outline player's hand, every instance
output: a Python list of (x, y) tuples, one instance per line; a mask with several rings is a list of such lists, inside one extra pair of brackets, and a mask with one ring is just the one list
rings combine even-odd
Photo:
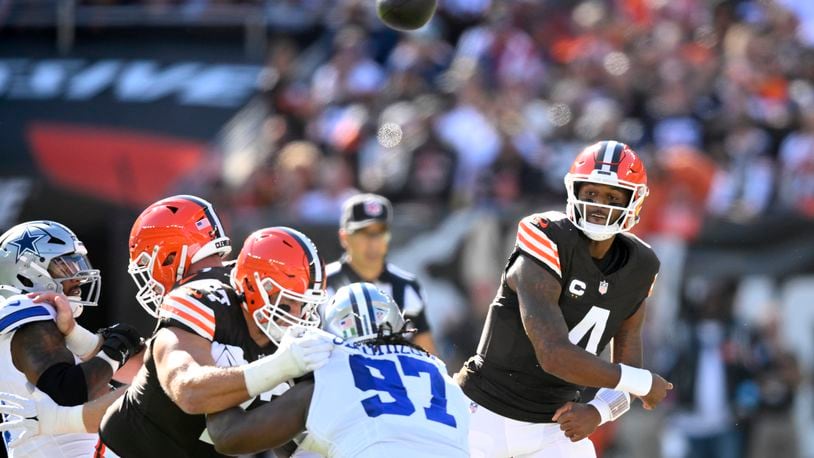
[(280, 346), (275, 354), (286, 359), (286, 371), (289, 378), (296, 378), (318, 369), (327, 364), (334, 346), (333, 336), (318, 329), (304, 329), (300, 327), (293, 327), (288, 329), (281, 340)]
[(145, 342), (136, 328), (124, 323), (118, 323), (106, 328), (99, 329), (98, 333), (102, 335), (103, 341), (100, 351), (104, 352), (107, 356), (119, 362), (119, 367), (123, 367), (130, 357), (139, 353), (145, 347)]
[(45, 291), (26, 294), (35, 303), (46, 303), (53, 306), (57, 314), (55, 322), (60, 332), (66, 337), (73, 330), (76, 324), (74, 313), (69, 300), (65, 294), (49, 291)]
[(568, 402), (556, 411), (551, 420), (560, 424), (560, 428), (564, 433), (572, 442), (576, 442), (585, 438), (595, 431), (601, 421), (601, 417), (597, 409), (590, 405), (581, 403)]
[(70, 407), (59, 406), (47, 395), (29, 384), (30, 397), (23, 397), (10, 393), (0, 392), (0, 413), (6, 415), (6, 419), (0, 426), (0, 432), (7, 431), (22, 431), (21, 435), (9, 443), (10, 448), (17, 447), (40, 435), (48, 435), (61, 434), (72, 431), (65, 431), (67, 426), (64, 421), (64, 415)]
[(13, 449), (25, 443), (36, 436), (40, 435), (40, 427), (36, 405), (36, 401), (9, 393), (0, 392), (0, 413), (5, 416), (4, 422), (0, 424), (0, 431), (9, 431), (22, 432), (19, 436), (8, 443), (9, 447)]
[(645, 409), (651, 410), (661, 403), (666, 396), (668, 391), (673, 389), (673, 384), (667, 381), (656, 373), (652, 373), (653, 378), (650, 392), (645, 396), (641, 397), (642, 402)]

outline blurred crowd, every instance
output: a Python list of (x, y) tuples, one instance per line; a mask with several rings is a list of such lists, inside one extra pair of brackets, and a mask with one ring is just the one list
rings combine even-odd
[[(776, 209), (814, 217), (814, 53), (801, 16), (779, 2), (735, 1), (522, 1), (504, 2), (442, 1), (434, 22), (415, 34), (397, 34), (382, 27), (369, 0), (347, 1), (268, 2), (271, 10), (300, 2), (301, 14), (324, 18), (319, 37), (303, 46), (300, 41), (272, 40), (267, 64), (276, 77), (268, 89), (269, 116), (265, 124), (265, 166), (234, 192), (240, 205), (277, 206), (306, 220), (334, 220), (338, 201), (354, 187), (387, 195), (397, 202), (433, 203), (453, 207), (487, 205), (501, 209), (563, 198), (562, 176), (576, 149), (604, 137), (625, 141), (647, 158), (654, 189), (644, 232), (675, 232), (691, 238), (705, 214), (747, 221)], [(400, 125), (402, 141), (390, 148), (376, 134), (388, 123)], [(334, 211), (313, 211), (315, 201)], [(269, 173), (286, 179), (268, 180)]]

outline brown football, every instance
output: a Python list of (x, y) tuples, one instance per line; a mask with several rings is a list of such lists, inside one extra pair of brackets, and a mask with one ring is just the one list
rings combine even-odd
[(430, 20), (436, 10), (437, 0), (376, 0), (377, 4), (377, 12), (380, 19), (388, 26), (394, 29), (402, 31), (411, 31), (422, 27)]

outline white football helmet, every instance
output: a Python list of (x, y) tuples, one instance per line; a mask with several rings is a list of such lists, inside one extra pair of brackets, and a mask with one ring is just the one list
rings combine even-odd
[[(100, 291), (101, 279), (99, 270), (92, 268), (87, 256), (87, 251), (84, 245), (71, 230), (59, 223), (51, 221), (31, 221), (14, 226), (0, 236), (0, 295), (7, 297), (16, 294), (44, 291), (51, 291), (67, 294), (75, 316), (80, 316), (84, 306), (97, 306)], [(62, 290), (68, 281), (74, 282), (69, 291)]]
[(373, 284), (361, 282), (347, 285), (340, 288), (322, 311), (322, 328), (326, 331), (340, 337), (349, 342), (353, 342), (372, 339), (382, 335), (386, 336), (401, 332), (405, 326), (405, 321), (398, 306), (392, 298)]

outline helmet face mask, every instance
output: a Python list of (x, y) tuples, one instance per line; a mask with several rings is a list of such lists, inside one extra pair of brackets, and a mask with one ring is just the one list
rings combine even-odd
[[(32, 292), (49, 291), (63, 293), (67, 296), (75, 317), (81, 314), (85, 306), (98, 306), (101, 283), (101, 276), (98, 269), (93, 269), (87, 257), (87, 251), (84, 245), (71, 230), (61, 224), (51, 221), (33, 221), (20, 224), (10, 229), (0, 237), (0, 295), (9, 295)], [(68, 290), (63, 290), (67, 284)]]
[(286, 227), (273, 227), (256, 231), (247, 238), (239, 255), (230, 279), (235, 289), (244, 296), (243, 307), (261, 331), (273, 342), (278, 345), (286, 328), (292, 326), (315, 327), (319, 325), (319, 317), (315, 309), (326, 301), (324, 264), (319, 256), (315, 246), (304, 234)]
[[(293, 326), (318, 327), (320, 323), (320, 318), (316, 311), (318, 306), (326, 301), (327, 297), (324, 291), (308, 291), (304, 294), (299, 294), (283, 287), (269, 277), (261, 279), (258, 272), (254, 272), (255, 287), (262, 298), (264, 305), (254, 311), (253, 316), (255, 323), (275, 344), (279, 344), (286, 328)], [(300, 314), (291, 313), (292, 303), (297, 304)]]
[(370, 283), (355, 283), (341, 287), (322, 311), (322, 328), (326, 331), (341, 338), (350, 343), (373, 339), (381, 335), (390, 335), (402, 332), (406, 323), (398, 306), (391, 297)]
[[(80, 315), (85, 306), (97, 306), (99, 300), (101, 279), (99, 271), (92, 268), (88, 259), (84, 254), (74, 253), (55, 258), (49, 263), (48, 271), (56, 283), (60, 285), (60, 291), (66, 295), (72, 307), (75, 317)], [(65, 291), (65, 283), (73, 284), (71, 290)]]
[(152, 316), (157, 318), (160, 307), (164, 296), (166, 292), (164, 285), (157, 281), (154, 277), (152, 273), (155, 267), (155, 262), (159, 248), (157, 245), (153, 251), (152, 256), (143, 251), (128, 263), (128, 272), (138, 288), (136, 295), (137, 302)]
[[(638, 222), (641, 209), (645, 198), (648, 194), (646, 171), (642, 162), (638, 157), (627, 145), (613, 141), (605, 141), (589, 146), (580, 153), (564, 179), (567, 195), (567, 215), (571, 222), (591, 239), (597, 241), (606, 240), (619, 233), (630, 231)], [(624, 191), (630, 195), (627, 205), (622, 206), (579, 199), (579, 187), (587, 183), (608, 186)], [(607, 212), (604, 222), (590, 222), (587, 217), (592, 209), (601, 209), (599, 213)]]

